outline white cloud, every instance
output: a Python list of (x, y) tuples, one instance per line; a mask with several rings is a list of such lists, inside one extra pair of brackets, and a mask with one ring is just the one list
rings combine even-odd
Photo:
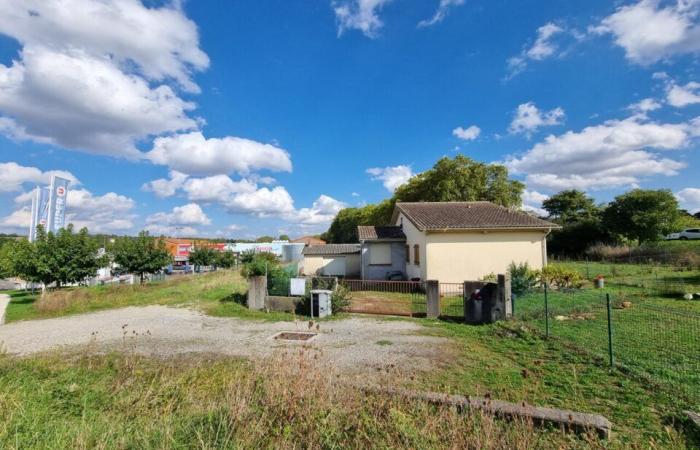
[(700, 103), (700, 93), (697, 91), (700, 90), (700, 83), (696, 82), (690, 82), (683, 86), (678, 85), (674, 82), (670, 82), (667, 87), (667, 102), (672, 106), (679, 108), (694, 104)]
[[(505, 79), (512, 78), (525, 70), (529, 61), (541, 61), (550, 57), (559, 55), (559, 45), (554, 41), (554, 37), (567, 31), (554, 23), (550, 22), (537, 29), (537, 37), (535, 41), (531, 46), (523, 48), (519, 55), (511, 57), (507, 61), (508, 74)], [(577, 32), (573, 29), (572, 35), (576, 36)]]
[(377, 13), (384, 5), (388, 4), (391, 0), (345, 0), (343, 1), (333, 1), (332, 4), (336, 19), (338, 30), (338, 36), (341, 36), (345, 31), (355, 29), (360, 31), (366, 36), (370, 38), (376, 38), (383, 24)]
[(193, 201), (216, 202), (226, 201), (231, 195), (243, 193), (251, 193), (257, 190), (256, 184), (245, 179), (238, 181), (234, 181), (226, 175), (217, 175), (209, 177), (188, 179), (182, 189), (187, 193), (188, 199)]
[(13, 233), (29, 233), (29, 229), (31, 218), (31, 211), (29, 207), (24, 207), (13, 212), (0, 220), (0, 229), (2, 232)]
[[(156, 213), (147, 217), (146, 222), (148, 226), (154, 225), (159, 226), (167, 226), (171, 227), (184, 226), (208, 225), (212, 222), (197, 203), (190, 203), (182, 206), (174, 207), (170, 213), (162, 212)], [(148, 230), (152, 229), (147, 227)]]
[(646, 98), (628, 106), (627, 109), (635, 113), (644, 115), (647, 113), (661, 108), (661, 104), (656, 100), (652, 98)]
[(549, 198), (549, 196), (533, 190), (525, 190), (522, 195), (521, 199), (523, 204), (523, 209), (526, 211), (532, 212), (536, 214), (541, 217), (544, 217), (548, 215), (547, 211), (542, 208), (542, 203)]
[(60, 170), (55, 170), (42, 172), (40, 169), (34, 167), (22, 166), (14, 162), (9, 162), (5, 163), (0, 163), (0, 192), (8, 192), (21, 191), (25, 184), (39, 184), (46, 185), (50, 183), (51, 176), (54, 175), (70, 180), (72, 185), (76, 186), (80, 184), (77, 178), (69, 172)]
[(406, 165), (400, 165), (396, 166), (392, 166), (381, 168), (370, 168), (365, 171), (372, 176), (372, 180), (382, 181), (383, 185), (389, 192), (393, 192), (400, 186), (408, 181), (414, 174), (411, 168)]
[(238, 212), (249, 213), (261, 216), (282, 216), (294, 212), (294, 203), (291, 196), (284, 187), (279, 186), (271, 189), (265, 187), (249, 192), (243, 192), (232, 196), (223, 203), (229, 211), (234, 213)]
[(481, 133), (481, 129), (476, 125), (472, 125), (467, 128), (460, 127), (456, 128), (452, 131), (452, 134), (460, 139), (467, 141), (471, 141), (476, 139)]
[(191, 226), (177, 226), (163, 225), (154, 223), (152, 224), (148, 224), (143, 228), (147, 231), (153, 236), (162, 236), (193, 237), (200, 235), (199, 231), (195, 228)]
[(675, 194), (682, 208), (686, 209), (692, 213), (700, 212), (700, 188), (685, 188)]
[(177, 171), (171, 170), (169, 173), (169, 179), (157, 179), (143, 184), (141, 190), (148, 192), (153, 192), (158, 198), (166, 198), (175, 195), (176, 191), (182, 187), (189, 176)]
[(326, 225), (330, 223), (340, 210), (348, 206), (344, 203), (326, 195), (320, 195), (310, 208), (302, 208), (298, 210), (293, 214), (287, 217), (289, 221), (303, 226)]
[(527, 174), (526, 181), (529, 186), (536, 186), (551, 190), (570, 189), (597, 189), (638, 184), (640, 177), (656, 175), (675, 175), (685, 164), (675, 160), (660, 157), (654, 150), (673, 150), (686, 148), (700, 132), (700, 118), (686, 123), (670, 124), (655, 123), (638, 116), (634, 116), (624, 120), (612, 120), (599, 125), (586, 127), (579, 132), (570, 131), (558, 136), (551, 135), (521, 156), (508, 159), (505, 164), (515, 173)]
[(558, 107), (548, 111), (540, 111), (532, 101), (524, 104), (520, 104), (516, 110), (512, 121), (509, 127), (509, 132), (514, 134), (523, 133), (529, 136), (536, 131), (539, 127), (557, 125), (561, 124), (565, 117), (564, 109)]
[(22, 47), (18, 57), (10, 66), (0, 65), (0, 131), (16, 139), (27, 139), (71, 149), (136, 159), (142, 156), (134, 144), (137, 140), (160, 134), (193, 129), (201, 122), (186, 115), (195, 105), (180, 98), (167, 83), (172, 80), (188, 91), (197, 92), (198, 88), (191, 78), (191, 72), (208, 67), (208, 58), (198, 47), (197, 28), (176, 5), (148, 9), (139, 0), (29, 0), (21, 2), (0, 1), (0, 32), (18, 40)]
[(613, 34), (615, 44), (623, 48), (627, 59), (636, 64), (647, 65), (663, 60), (678, 54), (693, 53), (700, 51), (700, 27), (697, 22), (700, 4), (697, 0), (679, 0), (674, 4), (662, 6), (659, 0), (642, 0), (634, 4), (620, 7), (612, 14), (602, 20), (599, 26), (590, 28), (593, 33), (602, 34)]
[(440, 0), (438, 7), (434, 14), (430, 19), (426, 19), (419, 22), (418, 25), (419, 28), (432, 26), (442, 21), (447, 15), (449, 11), (452, 7), (460, 6), (464, 4), (465, 0)]
[(285, 150), (269, 144), (264, 144), (251, 140), (235, 137), (214, 138), (206, 139), (200, 131), (165, 137), (155, 139), (153, 148), (146, 156), (156, 164), (166, 165), (175, 170), (192, 175), (206, 175), (235, 173), (244, 174), (263, 169), (288, 172), (292, 172), (292, 165), (289, 153)]

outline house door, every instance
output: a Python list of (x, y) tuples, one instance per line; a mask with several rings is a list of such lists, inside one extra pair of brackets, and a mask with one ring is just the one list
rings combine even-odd
[(345, 257), (341, 256), (339, 257), (334, 257), (324, 258), (324, 264), (323, 271), (324, 275), (333, 276), (345, 276), (346, 272), (346, 262)]

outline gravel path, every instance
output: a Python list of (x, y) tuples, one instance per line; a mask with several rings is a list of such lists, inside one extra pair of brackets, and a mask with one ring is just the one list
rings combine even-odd
[(5, 316), (5, 312), (8, 305), (10, 301), (10, 296), (6, 294), (0, 294), (0, 325), (4, 325)]
[(321, 322), (318, 335), (311, 341), (304, 344), (273, 339), (273, 335), (282, 331), (309, 331), (308, 322), (256, 322), (239, 319), (210, 317), (189, 309), (160, 306), (126, 308), (54, 319), (24, 321), (0, 326), (0, 344), (8, 353), (23, 355), (50, 350), (80, 346), (98, 351), (109, 350), (126, 350), (154, 356), (168, 356), (190, 353), (211, 353), (248, 357), (267, 357), (278, 351), (306, 345), (318, 350), (318, 356), (335, 366), (348, 369), (382, 368), (392, 366), (413, 370), (426, 370), (434, 367), (450, 355), (450, 340), (422, 335), (422, 326), (413, 322), (396, 320), (392, 321), (360, 317)]

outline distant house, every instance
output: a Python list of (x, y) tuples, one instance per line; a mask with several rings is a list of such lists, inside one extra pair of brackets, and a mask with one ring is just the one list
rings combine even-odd
[[(376, 280), (395, 279), (437, 280), (444, 283), (460, 283), (466, 280), (476, 280), (490, 274), (504, 273), (511, 262), (520, 263), (526, 262), (533, 268), (538, 269), (547, 264), (546, 235), (560, 226), (524, 213), (487, 202), (422, 202), (418, 203), (397, 203), (389, 226), (358, 226), (359, 244), (328, 244), (325, 251), (316, 246), (306, 248), (304, 254), (306, 274), (315, 274), (310, 269), (342, 276)], [(345, 258), (342, 264), (338, 258)]]
[(291, 243), (302, 243), (306, 245), (306, 246), (315, 245), (323, 245), (327, 243), (323, 240), (313, 236), (304, 236), (299, 238), (298, 238), (291, 241)]

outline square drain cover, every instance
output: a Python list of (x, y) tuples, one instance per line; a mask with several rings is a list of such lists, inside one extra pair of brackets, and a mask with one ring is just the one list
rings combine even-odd
[(308, 341), (314, 338), (318, 334), (309, 332), (280, 332), (272, 337), (277, 340), (300, 341)]

